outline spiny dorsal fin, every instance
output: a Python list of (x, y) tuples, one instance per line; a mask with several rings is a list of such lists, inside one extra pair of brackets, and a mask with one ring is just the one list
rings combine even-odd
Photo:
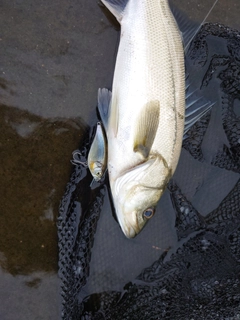
[(186, 80), (185, 78), (186, 86), (186, 98), (185, 121), (184, 134), (183, 138), (184, 140), (187, 136), (186, 134), (190, 128), (206, 114), (214, 106), (215, 102), (208, 100), (203, 96), (201, 91), (199, 89), (195, 90), (189, 81), (188, 74), (186, 74)]

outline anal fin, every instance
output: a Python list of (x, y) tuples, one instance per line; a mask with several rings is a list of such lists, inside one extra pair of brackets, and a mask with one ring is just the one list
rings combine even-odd
[(124, 10), (129, 0), (101, 0), (102, 2), (108, 9), (116, 18), (120, 23), (122, 18), (122, 17), (124, 13)]

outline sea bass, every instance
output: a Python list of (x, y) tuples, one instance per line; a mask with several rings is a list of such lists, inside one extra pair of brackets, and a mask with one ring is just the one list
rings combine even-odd
[[(176, 168), (180, 154), (184, 129), (185, 95), (184, 51), (180, 32), (171, 11), (167, 0), (101, 0), (105, 5), (115, 16), (121, 24), (121, 34), (114, 75), (111, 100), (108, 110), (104, 109), (104, 103), (99, 103), (99, 110), (106, 130), (108, 145), (108, 170), (112, 195), (118, 221), (125, 235), (129, 238), (135, 237), (154, 214), (156, 206)], [(107, 100), (110, 93), (107, 89), (99, 90), (99, 101)]]

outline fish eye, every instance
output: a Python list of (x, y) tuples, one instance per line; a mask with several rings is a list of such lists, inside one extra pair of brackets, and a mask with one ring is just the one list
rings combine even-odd
[(98, 178), (100, 178), (102, 176), (102, 172), (99, 170), (98, 169), (95, 173)]
[(155, 209), (153, 208), (149, 208), (143, 212), (143, 217), (147, 219), (148, 219), (152, 218), (155, 212)]

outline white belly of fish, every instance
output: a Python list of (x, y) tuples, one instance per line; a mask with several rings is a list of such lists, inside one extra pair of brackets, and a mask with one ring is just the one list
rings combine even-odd
[(129, 0), (121, 24), (121, 35), (114, 75), (111, 110), (108, 129), (108, 166), (110, 177), (110, 182), (114, 180), (124, 172), (139, 163), (139, 157), (133, 149), (136, 126), (139, 116), (150, 101), (159, 102), (160, 110), (159, 124), (152, 147), (152, 152), (157, 152), (164, 158), (173, 174), (178, 162), (181, 148), (184, 124), (185, 94), (184, 56), (182, 42), (178, 28), (166, 0)]

